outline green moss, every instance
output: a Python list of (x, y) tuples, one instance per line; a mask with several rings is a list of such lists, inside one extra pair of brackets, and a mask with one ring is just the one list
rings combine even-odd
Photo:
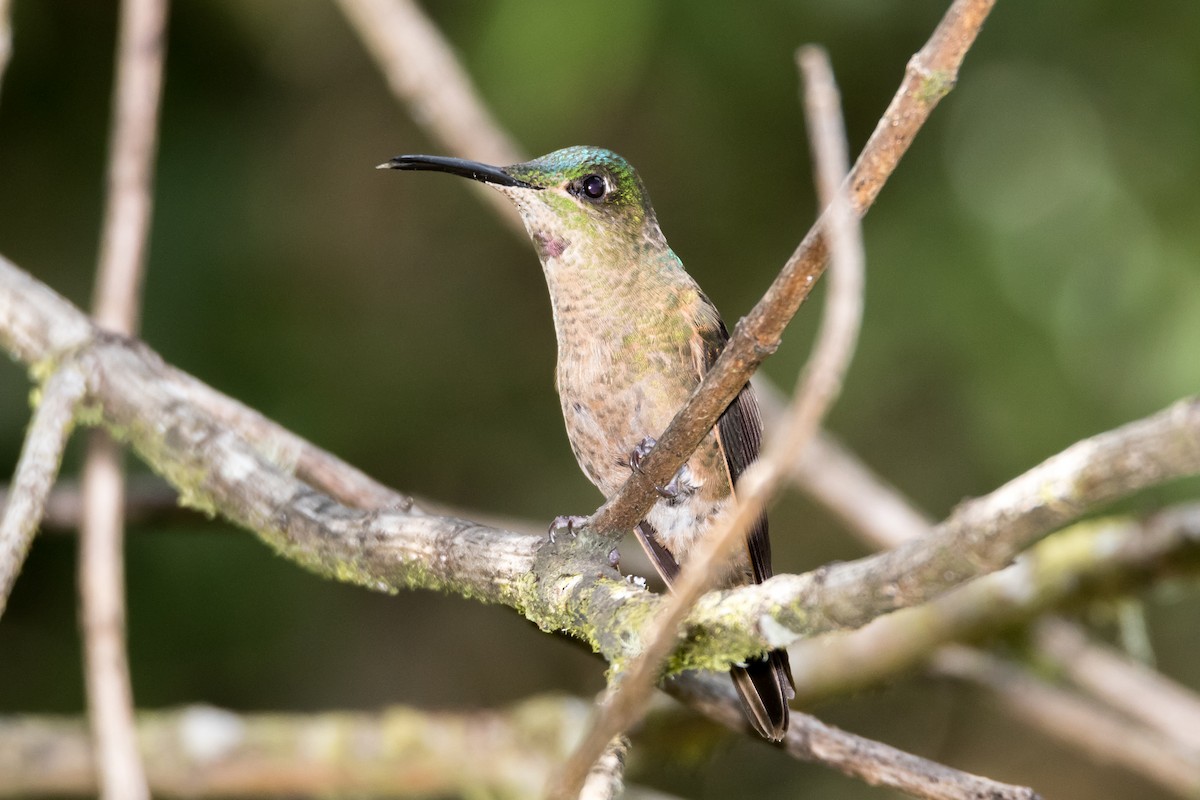
[(28, 402), (31, 408), (35, 410), (40, 406), (43, 394), (43, 386), (57, 370), (60, 362), (57, 358), (47, 358), (33, 363), (28, 369), (28, 374), (32, 385), (29, 394)]
[[(337, 560), (331, 565), (325, 563), (320, 566), (328, 576), (340, 582), (355, 584), (377, 591), (389, 594), (397, 594), (399, 589), (366, 570), (352, 560)], [(414, 587), (412, 570), (406, 570), (405, 581), (409, 589)]]
[[(106, 424), (104, 417), (102, 404), (95, 402), (89, 402), (85, 401), (78, 405), (75, 412), (75, 419), (77, 424), (88, 427), (100, 427)], [(116, 426), (108, 425), (110, 434), (119, 441), (125, 441), (124, 437), (120, 434), (124, 431)]]
[(1040, 542), (1032, 551), (1035, 558), (1039, 585), (1042, 581), (1042, 576), (1048, 576), (1052, 579), (1068, 572), (1076, 572), (1083, 566), (1094, 560), (1098, 538), (1113, 527), (1113, 519), (1102, 519), (1089, 521), (1073, 525)]
[(55, 356), (51, 356), (32, 363), (28, 368), (28, 372), (31, 382), (39, 386), (51, 377), (57, 370), (61, 362), (59, 358)]
[(82, 406), (76, 418), (83, 424), (104, 427), (115, 440), (129, 444), (142, 460), (173, 487), (178, 493), (178, 501), (181, 506), (200, 512), (210, 519), (218, 516), (218, 508), (210, 493), (205, 489), (208, 479), (208, 470), (195, 464), (181, 462), (176, 454), (162, 441), (162, 431), (156, 426), (135, 420), (128, 426), (118, 425), (104, 418), (102, 408), (95, 406)]
[(935, 70), (927, 74), (922, 81), (917, 91), (918, 98), (923, 102), (931, 105), (936, 103), (950, 92), (955, 84), (955, 78), (953, 73), (942, 70)]

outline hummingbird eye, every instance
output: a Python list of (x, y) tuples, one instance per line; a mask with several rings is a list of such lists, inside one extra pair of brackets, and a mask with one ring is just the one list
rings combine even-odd
[(594, 174), (583, 178), (580, 184), (583, 193), (590, 198), (597, 199), (603, 197), (607, 189), (606, 183), (603, 177)]

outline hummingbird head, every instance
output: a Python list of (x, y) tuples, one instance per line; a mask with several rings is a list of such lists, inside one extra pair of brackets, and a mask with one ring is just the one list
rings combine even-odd
[(599, 254), (594, 251), (627, 244), (651, 244), (665, 247), (665, 242), (641, 179), (627, 161), (613, 152), (597, 147), (577, 146), (556, 151), (525, 163), (499, 167), (453, 158), (419, 155), (402, 155), (382, 164), (378, 168), (443, 171), (489, 184), (508, 197), (517, 208), (544, 264), (556, 260), (574, 248), (571, 256), (577, 259)]

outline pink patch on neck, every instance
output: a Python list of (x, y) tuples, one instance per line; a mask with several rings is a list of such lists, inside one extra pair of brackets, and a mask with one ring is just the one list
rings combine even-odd
[(554, 236), (543, 231), (537, 231), (532, 236), (535, 246), (540, 257), (544, 259), (551, 259), (558, 258), (565, 250), (569, 243), (567, 240)]

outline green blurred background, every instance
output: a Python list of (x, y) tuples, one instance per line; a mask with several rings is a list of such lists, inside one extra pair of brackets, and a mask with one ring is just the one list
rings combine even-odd
[[(542, 520), (592, 510), (600, 498), (574, 466), (552, 386), (554, 343), (545, 289), (532, 247), (512, 236), (459, 180), (376, 172), (373, 165), (401, 152), (443, 152), (409, 120), (336, 7), (326, 2), (175, 2), (172, 10), (143, 337), (168, 360), (398, 488), (459, 506)], [(940, 517), (961, 499), (986, 492), (1078, 439), (1153, 412), (1200, 387), (1199, 151), (1200, 4), (1187, 0), (1142, 5), (1080, 2), (1001, 2), (967, 61), (957, 89), (935, 113), (865, 222), (869, 284), (861, 347), (829, 427), (922, 507)], [(575, 143), (618, 150), (641, 170), (669, 240), (731, 324), (754, 303), (814, 217), (814, 203), (792, 51), (804, 42), (825, 44), (838, 74), (853, 149), (860, 147), (946, 5), (945, 0), (770, 0), (750, 11), (717, 1), (534, 3), (504, 2), (427, 4), (500, 119), (532, 155)], [(146, 709), (201, 700), (236, 709), (376, 708), (389, 702), (453, 708), (497, 705), (552, 688), (587, 694), (602, 687), (602, 664), (572, 644), (543, 635), (511, 611), (424, 592), (385, 597), (312, 577), (241, 532), (199, 518), (159, 530), (133, 529), (128, 543), (129, 637), (136, 701)], [(15, 1), (14, 57), (0, 89), (0, 252), (77, 303), (89, 303), (101, 214), (115, 30), (115, 3)], [(1064, 798), (1159, 796), (1147, 782), (1080, 757), (1026, 731), (991, 700), (965, 688), (918, 678), (818, 709), (823, 718), (919, 753)], [(0, 711), (78, 712), (83, 706), (71, 536), (39, 538), (0, 626)], [(637, 766), (636, 778), (691, 797), (882, 796), (879, 792), (747, 742), (724, 739), (700, 761)], [(1200, 686), (1200, 592), (1174, 583), (1144, 597), (1159, 668), (1192, 687)], [(821, 511), (789, 495), (772, 515), (777, 571), (798, 571), (866, 552)], [(0, 465), (12, 469), (29, 413), (24, 369), (0, 363)], [(806, 355), (819, 306), (810, 303), (764, 371), (789, 387)], [(1194, 481), (1139, 496), (1121, 508), (1141, 511), (1196, 494)], [(1106, 606), (1087, 611), (1106, 630)]]

